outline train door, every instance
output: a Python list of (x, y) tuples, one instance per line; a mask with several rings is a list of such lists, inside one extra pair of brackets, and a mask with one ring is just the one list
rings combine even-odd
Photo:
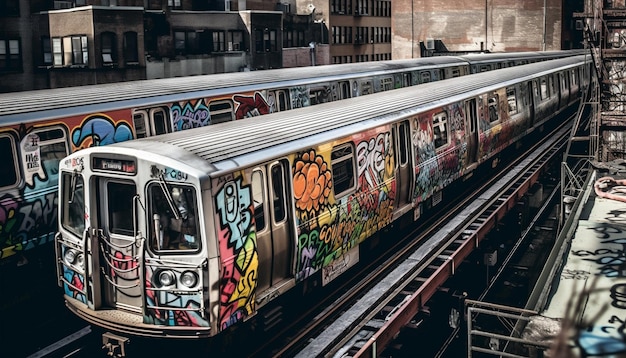
[(349, 81), (341, 81), (338, 83), (339, 89), (339, 96), (340, 96), (339, 100), (350, 98), (351, 98), (351, 90)]
[(282, 89), (270, 92), (270, 97), (273, 97), (273, 103), (270, 104), (272, 112), (280, 112), (285, 111), (290, 109), (290, 102), (287, 90)]
[(289, 162), (283, 159), (254, 169), (252, 173), (252, 187), (255, 215), (257, 246), (259, 261), (257, 280), (257, 288), (259, 293), (276, 286), (291, 278), (293, 250), (293, 233), (292, 220), (290, 216), (292, 204), (287, 194), (290, 190), (290, 169)]
[(136, 215), (137, 203), (137, 187), (133, 181), (110, 178), (98, 178), (97, 186), (98, 206), (97, 222), (99, 228), (97, 236), (92, 239), (92, 253), (97, 252), (101, 270), (98, 274), (102, 289), (102, 306), (114, 307), (118, 309), (140, 313), (143, 306), (142, 291), (142, 278), (140, 260), (143, 245), (138, 245), (135, 235), (137, 231)]
[(396, 206), (394, 217), (401, 216), (404, 211), (402, 209), (412, 202), (411, 197), (411, 190), (413, 186), (413, 170), (412, 160), (413, 156), (411, 152), (412, 145), (411, 144), (410, 126), (408, 120), (404, 120), (396, 125), (393, 129), (393, 135), (396, 166), (395, 172), (396, 184), (396, 196), (395, 200)]
[(478, 123), (476, 98), (472, 98), (465, 101), (465, 122), (467, 145), (467, 151), (466, 168), (469, 170), (473, 169), (477, 164), (478, 157), (478, 132), (477, 127)]

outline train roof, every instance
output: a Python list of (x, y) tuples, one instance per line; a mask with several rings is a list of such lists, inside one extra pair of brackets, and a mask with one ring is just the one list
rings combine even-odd
[(524, 52), (502, 52), (492, 53), (468, 54), (459, 56), (471, 64), (497, 62), (505, 60), (509, 61), (525, 59), (552, 59), (586, 54), (589, 50), (579, 49), (581, 50), (574, 49), (576, 50), (558, 50), (546, 51)]
[(251, 91), (277, 87), (288, 87), (319, 82), (324, 82), (352, 77), (356, 74), (389, 74), (400, 71), (435, 68), (444, 65), (463, 65), (468, 63), (460, 57), (446, 56), (401, 60), (397, 60), (290, 68), (245, 72), (239, 72), (123, 82), (8, 93), (0, 95), (0, 125), (36, 119), (63, 117), (88, 113), (95, 113), (133, 107), (144, 107), (156, 104), (172, 102), (227, 93), (226, 88), (242, 87), (239, 91)]
[(304, 67), (258, 71), (217, 74), (123, 82), (95, 85), (28, 91), (0, 94), (0, 126), (27, 122), (34, 120), (51, 119), (134, 107), (139, 108), (164, 103), (173, 102), (200, 97), (206, 97), (223, 93), (225, 88), (242, 86), (241, 91), (254, 91), (268, 88), (268, 84), (282, 82), (275, 87), (295, 86), (313, 82), (322, 82), (345, 79), (358, 73), (387, 74), (400, 71), (434, 68), (445, 65), (463, 64), (509, 58), (549, 56), (570, 56), (572, 51), (530, 52), (521, 52), (475, 55), (430, 57), (414, 59), (384, 61)]
[[(359, 132), (396, 121), (401, 118), (457, 101), (470, 94), (477, 94), (529, 79), (556, 69), (564, 69), (578, 65), (585, 61), (585, 55), (575, 57), (541, 62), (424, 84), (325, 104), (215, 125), (99, 147), (88, 148), (87, 151), (149, 156), (154, 160), (164, 163), (173, 160), (184, 160), (196, 174), (215, 176), (231, 171), (251, 166), (285, 155), (291, 154)], [(77, 155), (86, 154), (80, 150)]]

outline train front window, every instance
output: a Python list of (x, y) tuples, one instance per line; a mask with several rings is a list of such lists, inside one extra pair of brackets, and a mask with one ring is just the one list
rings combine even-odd
[(155, 251), (195, 251), (199, 249), (200, 245), (198, 230), (198, 216), (196, 192), (193, 187), (167, 183), (163, 182), (151, 184), (148, 189), (149, 217), (152, 221), (150, 227), (150, 246)]
[(84, 183), (82, 175), (75, 173), (63, 172), (61, 183), (61, 192), (62, 202), (61, 219), (62, 227), (80, 237), (81, 237), (85, 229), (84, 196)]
[(134, 231), (135, 227), (133, 221), (133, 199), (137, 192), (135, 185), (126, 183), (109, 181), (107, 184), (107, 196), (108, 212), (109, 232), (115, 234), (130, 236), (134, 236)]

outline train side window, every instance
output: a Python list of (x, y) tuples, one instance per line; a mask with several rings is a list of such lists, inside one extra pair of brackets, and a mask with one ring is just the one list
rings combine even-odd
[(408, 122), (404, 121), (404, 122), (398, 124), (399, 140), (400, 161), (399, 166), (405, 166), (408, 162), (408, 150), (407, 139), (410, 138), (408, 132)]
[(381, 87), (382, 91), (387, 91), (393, 89), (393, 79), (391, 78), (383, 78), (379, 81), (381, 82)]
[(420, 83), (427, 83), (431, 81), (431, 76), (430, 72), (425, 71), (421, 71), (423, 72), (420, 72)]
[(342, 196), (346, 194), (355, 187), (354, 149), (352, 145), (348, 143), (334, 148), (331, 155), (331, 163), (335, 196), (338, 197)]
[(316, 88), (311, 88), (309, 92), (310, 104), (310, 105), (314, 105), (322, 103), (326, 103), (331, 101), (330, 96), (330, 92), (328, 88), (326, 87), (318, 87)]
[(499, 110), (498, 112), (499, 95), (497, 94), (493, 94), (488, 97), (488, 103), (489, 119), (491, 123), (495, 122), (499, 120)]
[(254, 207), (254, 211), (255, 223), (257, 232), (264, 230), (266, 225), (265, 214), (265, 193), (264, 188), (265, 188), (263, 171), (259, 170), (254, 170), (252, 174), (252, 195)]
[(372, 92), (372, 85), (371, 81), (362, 81), (361, 84), (361, 95), (365, 95), (373, 93)]
[(574, 86), (578, 85), (578, 76), (577, 78), (578, 72), (577, 74), (576, 70), (572, 69), (571, 72), (571, 82), (572, 86)]
[(547, 81), (545, 77), (542, 77), (540, 80), (540, 99), (543, 100), (547, 99), (549, 96), (548, 89), (548, 85)]
[(290, 109), (288, 108), (289, 102), (288, 97), (285, 90), (277, 90), (276, 93), (277, 107), (279, 111), (284, 111)]
[(84, 200), (84, 181), (82, 175), (75, 173), (63, 172), (61, 179), (61, 191), (63, 198), (62, 197), (61, 223), (63, 227), (81, 238), (85, 229)]
[(144, 138), (148, 136), (146, 123), (147, 117), (147, 113), (144, 111), (135, 111), (133, 114), (133, 124), (135, 131), (136, 138)]
[(454, 77), (459, 77), (461, 76), (460, 71), (458, 68), (453, 68), (451, 71), (451, 75), (454, 79)]
[(433, 132), (435, 148), (438, 149), (445, 146), (449, 143), (449, 139), (447, 121), (447, 112), (441, 112), (433, 115)]
[(479, 68), (479, 72), (486, 72), (490, 70), (490, 65), (480, 65)]
[(167, 133), (171, 132), (171, 127), (168, 120), (165, 111), (161, 108), (150, 109), (150, 114), (153, 125), (154, 131), (153, 135), (158, 135)]
[(341, 98), (339, 99), (344, 99), (351, 98), (351, 96), (350, 83), (347, 81), (341, 81), (340, 84)]
[(41, 161), (41, 165), (43, 165), (48, 175), (55, 174), (59, 172), (59, 163), (64, 157), (68, 155), (67, 142), (65, 132), (60, 128), (39, 129), (32, 131), (39, 136), (39, 154)]
[(273, 205), (274, 222), (277, 223), (282, 222), (286, 217), (286, 209), (285, 200), (286, 196), (285, 189), (285, 176), (283, 168), (280, 163), (276, 163), (271, 166), (272, 195)]
[(549, 91), (549, 96), (552, 96), (558, 93), (557, 90), (554, 79), (553, 75), (549, 75), (548, 77)]
[(510, 115), (516, 114), (519, 112), (517, 104), (516, 89), (514, 88), (507, 88), (507, 93), (508, 111)]
[(412, 73), (404, 73), (403, 76), (403, 82), (402, 87), (406, 87), (414, 85), (413, 84), (413, 77)]
[(5, 134), (0, 134), (0, 153), (4, 153), (3, 156), (4, 160), (0, 161), (0, 188), (4, 188), (13, 187), (17, 185), (20, 177), (17, 159), (17, 151), (16, 144), (12, 136)]
[(233, 106), (231, 102), (232, 101), (224, 100), (222, 101), (214, 101), (209, 104), (210, 122), (212, 124), (214, 124), (231, 121), (233, 120)]

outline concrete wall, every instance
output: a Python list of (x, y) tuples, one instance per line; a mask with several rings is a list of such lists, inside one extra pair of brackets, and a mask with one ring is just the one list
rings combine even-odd
[(554, 50), (561, 48), (562, 6), (561, 0), (467, 0), (461, 3), (437, 0), (393, 0), (392, 4), (393, 50), (392, 55), (394, 59), (420, 57), (419, 43), (429, 38), (442, 41), (450, 51), (474, 51), (483, 49), (495, 52), (508, 51)]
[(311, 49), (310, 47), (305, 47), (283, 48), (283, 68), (294, 67), (300, 67), (318, 65), (316, 66), (330, 64), (330, 53), (329, 45), (325, 44), (316, 44), (314, 49), (315, 63), (312, 62)]

